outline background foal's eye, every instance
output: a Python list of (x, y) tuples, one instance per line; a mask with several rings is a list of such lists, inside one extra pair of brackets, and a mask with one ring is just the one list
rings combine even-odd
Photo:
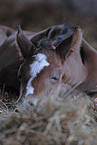
[(59, 80), (59, 78), (53, 77), (50, 78), (54, 80)]

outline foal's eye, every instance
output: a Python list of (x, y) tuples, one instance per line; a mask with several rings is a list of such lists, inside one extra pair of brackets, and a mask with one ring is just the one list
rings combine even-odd
[(59, 78), (53, 77), (50, 78), (53, 80), (59, 80)]

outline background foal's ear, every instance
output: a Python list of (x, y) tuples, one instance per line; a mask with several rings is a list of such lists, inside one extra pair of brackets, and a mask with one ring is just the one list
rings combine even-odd
[(36, 48), (35, 47), (30, 40), (27, 39), (24, 34), (20, 26), (18, 26), (17, 40), (17, 43), (19, 47), (20, 52), (24, 58), (28, 58), (26, 57), (29, 56), (30, 52), (34, 52), (32, 51)]
[(66, 60), (73, 52), (78, 50), (80, 47), (82, 40), (82, 33), (80, 27), (75, 27), (75, 31), (71, 36), (66, 39), (65, 39), (56, 47), (56, 51), (58, 55), (59, 54), (61, 58)]

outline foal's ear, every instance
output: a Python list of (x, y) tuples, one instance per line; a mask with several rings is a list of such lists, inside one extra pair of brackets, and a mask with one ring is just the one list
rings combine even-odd
[(61, 58), (66, 60), (71, 54), (79, 49), (81, 45), (82, 39), (82, 33), (80, 27), (75, 27), (75, 30), (73, 34), (69, 37), (68, 38), (63, 40), (56, 48), (57, 55), (58, 54), (59, 54)]
[(20, 26), (18, 26), (17, 40), (17, 45), (18, 43), (19, 49), (21, 54), (20, 55), (22, 54), (23, 57), (26, 58), (29, 56), (30, 52), (33, 52), (35, 48), (35, 47), (31, 41), (27, 39), (22, 30)]

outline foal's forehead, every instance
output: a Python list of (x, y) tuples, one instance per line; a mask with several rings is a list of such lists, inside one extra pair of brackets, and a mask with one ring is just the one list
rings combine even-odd
[(28, 61), (26, 61), (30, 64), (35, 64), (36, 62), (39, 66), (41, 64), (42, 65), (46, 65), (47, 60), (50, 64), (50, 65), (57, 64), (58, 64), (58, 63), (60, 60), (58, 54), (57, 54), (55, 49), (54, 49), (52, 44), (50, 40), (46, 39), (42, 39), (44, 40), (40, 40), (34, 54), (32, 53), (33, 54), (28, 57)]
[(34, 57), (34, 61), (30, 66), (31, 68), (35, 68), (39, 69), (46, 66), (49, 66), (49, 63), (47, 61), (47, 56), (43, 53), (38, 53), (35, 55), (31, 57)]
[(40, 62), (47, 59), (46, 55), (42, 53), (39, 53), (31, 57), (35, 57), (35, 60), (38, 62)]

